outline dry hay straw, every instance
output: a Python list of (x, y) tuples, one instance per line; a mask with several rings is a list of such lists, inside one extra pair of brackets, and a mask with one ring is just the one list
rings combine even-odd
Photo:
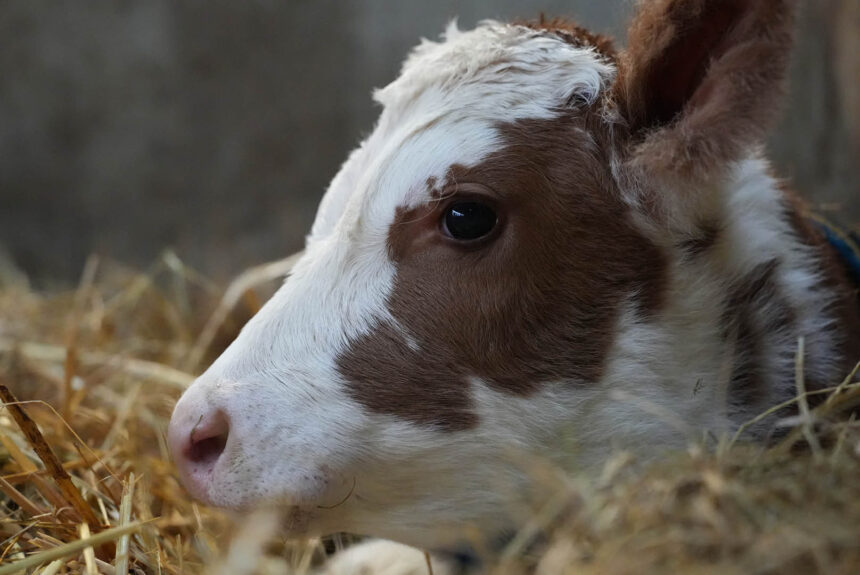
[[(0, 392), (7, 406), (0, 409), (0, 573), (303, 573), (317, 568), (336, 542), (288, 542), (277, 536), (278, 514), (263, 512), (241, 520), (193, 503), (176, 481), (163, 437), (173, 404), (194, 374), (225, 346), (294, 261), (290, 259), (248, 270), (223, 293), (168, 252), (146, 274), (90, 259), (76, 291), (38, 294), (21, 284), (0, 286)], [(610, 459), (599, 478), (553, 476), (553, 493), (501, 555), (488, 558), (494, 572), (578, 573), (860, 573), (860, 426), (849, 413), (860, 404), (860, 384), (853, 373), (813, 409), (799, 377), (798, 412), (784, 437), (768, 448), (745, 445), (728, 437), (710, 448), (695, 447), (657, 463), (640, 464), (628, 453)]]
[[(285, 572), (319, 559), (319, 542), (289, 543), (264, 537), (266, 553), (238, 565), (229, 548), (235, 521), (221, 512), (194, 504), (177, 482), (164, 439), (173, 404), (203, 362), (210, 360), (237, 332), (240, 325), (255, 312), (267, 288), (257, 286), (285, 273), (292, 260), (250, 271), (217, 305), (222, 293), (169, 252), (144, 274), (91, 258), (75, 291), (48, 294), (35, 293), (20, 282), (0, 287), (0, 395), (8, 406), (0, 409), (0, 574), (23, 572), (54, 573), (193, 573), (208, 572), (252, 572)], [(218, 329), (206, 328), (204, 319), (218, 313)], [(197, 356), (194, 366), (188, 362), (192, 353)]]

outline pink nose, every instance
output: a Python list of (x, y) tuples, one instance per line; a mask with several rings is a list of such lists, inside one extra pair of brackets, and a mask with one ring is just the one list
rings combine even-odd
[(175, 408), (168, 431), (168, 441), (171, 452), (183, 483), (193, 497), (212, 504), (210, 492), (216, 472), (216, 468), (223, 457), (230, 433), (230, 422), (226, 411), (205, 405), (191, 397), (183, 397)]

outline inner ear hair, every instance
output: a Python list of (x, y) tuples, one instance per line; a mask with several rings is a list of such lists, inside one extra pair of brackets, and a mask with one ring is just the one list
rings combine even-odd
[(651, 169), (667, 169), (682, 175), (707, 175), (741, 157), (744, 152), (761, 140), (774, 119), (782, 93), (792, 42), (794, 0), (653, 0), (642, 4), (629, 30), (627, 50), (621, 55), (613, 96), (627, 124), (634, 144), (633, 162)]

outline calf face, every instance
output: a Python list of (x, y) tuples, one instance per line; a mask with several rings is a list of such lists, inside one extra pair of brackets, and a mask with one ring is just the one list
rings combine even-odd
[[(781, 1), (659, 1), (648, 4), (633, 23), (628, 51), (617, 57), (607, 41), (568, 24), (506, 25), (487, 21), (468, 33), (450, 27), (441, 43), (424, 41), (408, 58), (398, 79), (374, 95), (384, 108), (375, 130), (349, 158), (326, 192), (302, 257), (283, 286), (178, 403), (168, 435), (183, 481), (195, 498), (234, 509), (273, 503), (289, 506), (291, 527), (298, 534), (349, 530), (427, 546), (444, 545), (460, 537), (466, 524), (491, 534), (509, 523), (510, 500), (527, 486), (529, 474), (515, 453), (538, 453), (575, 470), (595, 465), (617, 445), (644, 449), (684, 441), (677, 422), (619, 398), (619, 390), (676, 413), (681, 425), (725, 431), (739, 402), (727, 397), (725, 365), (732, 352), (731, 292), (765, 260), (737, 247), (738, 261), (709, 260), (701, 254), (730, 239), (725, 222), (728, 212), (763, 214), (797, 255), (778, 264), (767, 280), (780, 292), (783, 271), (800, 279), (810, 258), (774, 209), (781, 200), (753, 150), (772, 113), (790, 43), (789, 7)], [(766, 305), (786, 308), (818, 283), (812, 271), (808, 278)], [(793, 324), (804, 325), (804, 314), (824, 313), (818, 304), (793, 315)], [(823, 336), (811, 344), (825, 350), (832, 342)], [(763, 400), (775, 398), (766, 381)]]

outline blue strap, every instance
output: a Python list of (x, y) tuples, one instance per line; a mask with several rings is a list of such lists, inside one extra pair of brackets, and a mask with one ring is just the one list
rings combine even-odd
[[(447, 561), (457, 575), (467, 575), (486, 571), (486, 566), (481, 556), (471, 544), (465, 542), (453, 548), (431, 550), (431, 554)], [(488, 553), (497, 554), (502, 552), (513, 539), (515, 532), (503, 532), (487, 541), (488, 547), (484, 550)]]
[(477, 552), (470, 545), (464, 545), (460, 547), (451, 549), (438, 549), (431, 551), (431, 555), (435, 556), (447, 562), (456, 575), (467, 575), (482, 571), (483, 563)]
[(831, 222), (815, 214), (810, 214), (810, 219), (815, 226), (824, 236), (839, 256), (855, 285), (860, 288), (860, 233), (847, 231), (837, 226)]

